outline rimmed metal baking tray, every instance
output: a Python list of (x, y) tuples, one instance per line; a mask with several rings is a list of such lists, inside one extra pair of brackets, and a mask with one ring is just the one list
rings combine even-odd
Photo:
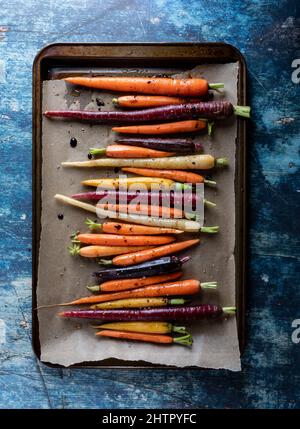
[[(201, 64), (239, 62), (237, 96), (239, 105), (247, 105), (247, 74), (245, 61), (241, 53), (234, 46), (222, 43), (75, 43), (55, 43), (47, 46), (40, 51), (35, 58), (33, 65), (33, 108), (32, 112), (33, 134), (32, 169), (33, 180), (32, 185), (32, 231), (32, 341), (35, 354), (40, 359), (39, 327), (36, 306), (36, 294), (38, 270), (40, 236), (41, 226), (41, 215), (42, 123), (42, 85), (44, 80), (61, 78), (67, 75), (88, 73), (95, 75), (101, 71), (111, 75), (117, 71), (130, 69), (133, 74), (141, 69), (146, 74), (148, 69), (155, 67), (158, 73), (170, 74), (179, 68), (189, 69)], [(235, 214), (236, 218), (235, 235), (236, 294), (237, 320), (239, 342), (241, 353), (245, 345), (245, 306), (246, 284), (246, 251), (247, 227), (246, 222), (247, 206), (247, 172), (246, 121), (237, 117), (237, 132), (235, 186)], [(109, 368), (114, 367), (127, 368), (175, 368), (167, 366), (156, 365), (145, 362), (130, 362), (111, 358), (96, 362), (85, 362), (72, 367), (94, 367)]]

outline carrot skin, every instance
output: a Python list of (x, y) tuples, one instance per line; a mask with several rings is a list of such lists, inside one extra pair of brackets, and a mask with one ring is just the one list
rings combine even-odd
[(128, 145), (141, 146), (146, 148), (167, 151), (175, 152), (179, 154), (184, 154), (195, 153), (203, 151), (203, 147), (201, 143), (195, 142), (191, 139), (187, 138), (173, 138), (151, 137), (119, 137), (114, 143)]
[(175, 234), (181, 234), (183, 231), (170, 228), (164, 228), (147, 226), (132, 224), (125, 224), (114, 222), (105, 222), (102, 226), (103, 232), (111, 234), (114, 233), (119, 233), (125, 235), (154, 235)]
[(224, 313), (222, 307), (210, 304), (204, 304), (198, 305), (173, 307), (153, 308), (149, 309), (127, 310), (70, 310), (59, 313), (60, 317), (93, 319), (101, 320), (109, 322), (118, 321), (193, 321), (208, 318), (215, 318), (220, 316)]
[(108, 293), (97, 295), (80, 298), (69, 303), (73, 305), (90, 304), (94, 304), (104, 302), (112, 301), (122, 299), (153, 297), (176, 296), (181, 296), (192, 295), (197, 294), (201, 288), (200, 281), (191, 279), (193, 280), (186, 280), (175, 282), (152, 285), (145, 287), (112, 293)]
[(80, 248), (79, 252), (80, 256), (90, 258), (94, 258), (117, 255), (124, 253), (129, 254), (130, 252), (134, 252), (134, 249), (140, 248), (140, 250), (144, 249), (145, 250), (151, 248), (151, 246), (134, 246), (130, 247), (124, 246), (104, 246), (91, 245)]
[(165, 170), (159, 169), (141, 168), (137, 168), (123, 167), (122, 171), (144, 176), (153, 177), (159, 177), (173, 180), (177, 182), (197, 184), (195, 183), (204, 183), (204, 177), (198, 174), (190, 172), (186, 172), (181, 170)]
[(138, 204), (128, 204), (130, 205), (122, 204), (111, 204), (107, 203), (105, 204), (97, 203), (97, 207), (106, 210), (117, 212), (145, 215), (158, 217), (175, 218), (183, 218), (184, 214), (182, 210), (175, 208), (161, 206)]
[(169, 243), (175, 241), (175, 238), (170, 236), (127, 236), (107, 234), (87, 234), (79, 234), (75, 237), (82, 243), (87, 244), (101, 245), (112, 246), (138, 246), (145, 245), (143, 246), (151, 245), (155, 245)]
[(173, 339), (171, 336), (158, 334), (154, 334), (136, 333), (120, 331), (112, 331), (104, 330), (96, 333), (97, 336), (107, 337), (120, 339), (140, 341), (154, 343), (167, 344), (171, 344), (173, 343)]
[(197, 97), (204, 96), (208, 93), (209, 85), (207, 80), (199, 78), (184, 78), (162, 77), (86, 77), (82, 77), (73, 77), (65, 78), (65, 81), (73, 84), (105, 90), (110, 90), (124, 92), (130, 92), (146, 94), (163, 95), (190, 97)]
[(145, 297), (143, 298), (129, 298), (103, 302), (95, 304), (89, 307), (92, 309), (106, 309), (127, 308), (142, 308), (155, 307), (159, 307), (168, 306), (169, 302), (168, 298), (162, 297)]
[(173, 122), (167, 123), (163, 123), (152, 125), (139, 125), (123, 126), (113, 127), (112, 130), (119, 133), (132, 134), (150, 134), (155, 135), (170, 134), (198, 132), (207, 128), (207, 122), (203, 120), (187, 120), (183, 121)]
[(172, 121), (181, 121), (198, 118), (215, 119), (224, 119), (230, 117), (234, 112), (234, 106), (228, 101), (207, 101), (209, 102), (190, 103), (175, 105), (171, 105), (146, 109), (130, 111), (92, 111), (70, 110), (45, 111), (43, 116), (50, 117), (54, 117), (79, 120), (84, 121), (95, 122), (99, 124), (115, 124), (136, 123)]
[(139, 288), (150, 285), (168, 282), (179, 279), (182, 275), (182, 271), (178, 271), (178, 272), (162, 275), (140, 278), (127, 279), (115, 280), (104, 282), (99, 286), (99, 292), (114, 292), (133, 289)]
[(93, 276), (99, 280), (104, 281), (108, 280), (125, 279), (130, 279), (138, 277), (147, 277), (169, 273), (173, 273), (180, 270), (183, 263), (184, 263), (191, 259), (188, 257), (178, 257), (173, 255), (173, 256), (162, 257), (155, 260), (132, 266), (126, 267), (127, 268), (114, 267), (109, 269), (105, 269), (99, 270), (93, 273)]
[(116, 158), (149, 158), (164, 157), (171, 156), (175, 153), (170, 152), (151, 149), (147, 148), (131, 146), (132, 145), (122, 145), (115, 144), (107, 146), (106, 151), (106, 156)]
[[(106, 330), (116, 330), (126, 332), (135, 332), (155, 334), (170, 334), (175, 328), (175, 333), (177, 328), (171, 324), (166, 322), (117, 322), (115, 323), (107, 323), (99, 325), (93, 325), (93, 328), (97, 329)], [(181, 327), (184, 331), (185, 334), (185, 328)]]
[(121, 96), (112, 100), (116, 107), (136, 108), (145, 108), (162, 106), (179, 104), (190, 103), (196, 103), (202, 101), (206, 101), (212, 97), (213, 99), (213, 93), (206, 93), (208, 94), (200, 98), (202, 99), (197, 98), (193, 99), (186, 99), (178, 97), (165, 96), (147, 95), (135, 95)]
[(119, 256), (115, 257), (112, 261), (114, 265), (126, 266), (140, 263), (164, 256), (184, 250), (187, 248), (199, 243), (200, 241), (198, 238), (193, 240), (188, 240), (161, 246), (151, 249), (147, 249), (144, 251), (133, 252), (133, 253), (123, 256)]

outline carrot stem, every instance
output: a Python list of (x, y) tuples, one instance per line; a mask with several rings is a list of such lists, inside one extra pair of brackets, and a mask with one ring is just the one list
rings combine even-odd
[(212, 289), (214, 290), (218, 288), (218, 283), (215, 281), (211, 282), (207, 282), (201, 283), (201, 289)]
[(89, 153), (92, 155), (105, 155), (106, 153), (106, 148), (90, 148)]
[(99, 293), (100, 290), (99, 285), (94, 285), (90, 286), (86, 286), (86, 287), (90, 292), (95, 293)]
[(216, 158), (215, 161), (215, 166), (217, 167), (221, 167), (228, 166), (229, 164), (229, 162), (227, 158)]
[(185, 326), (176, 326), (172, 325), (172, 332), (176, 333), (180, 333), (186, 335), (188, 334), (188, 331), (187, 331)]
[(187, 300), (180, 298), (173, 298), (175, 299), (170, 299), (168, 300), (168, 304), (173, 305), (184, 305), (187, 301)]
[(202, 227), (200, 228), (200, 232), (204, 233), (215, 234), (213, 233), (218, 233), (219, 231), (219, 226), (212, 226), (208, 227)]
[(217, 183), (214, 181), (206, 179), (204, 179), (204, 183), (211, 186), (215, 186)]
[(205, 206), (210, 207), (216, 207), (216, 204), (206, 199), (204, 199), (203, 202)]
[(238, 116), (241, 116), (246, 118), (250, 118), (250, 114), (251, 110), (250, 106), (234, 106), (234, 114)]
[(102, 230), (103, 224), (98, 223), (91, 220), (92, 219), (87, 218), (84, 223), (88, 226), (89, 229), (94, 230)]
[(211, 136), (213, 132), (214, 128), (214, 122), (212, 122), (208, 121), (207, 124), (207, 132), (209, 136)]
[(180, 337), (175, 337), (173, 338), (173, 342), (181, 345), (191, 347), (193, 343), (192, 335), (188, 334)]
[(209, 89), (217, 89), (224, 88), (224, 83), (209, 83), (208, 85)]
[(223, 307), (223, 313), (226, 315), (234, 315), (236, 312), (236, 307)]
[(74, 243), (74, 244), (67, 247), (67, 250), (68, 248), (70, 254), (73, 256), (79, 255), (81, 247), (77, 244)]

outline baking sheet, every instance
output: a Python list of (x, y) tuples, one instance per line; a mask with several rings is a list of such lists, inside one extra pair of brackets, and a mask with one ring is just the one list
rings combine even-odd
[[(95, 262), (71, 257), (66, 250), (71, 233), (79, 229), (84, 230), (84, 221), (87, 215), (84, 211), (63, 205), (53, 199), (54, 194), (59, 193), (69, 195), (82, 190), (80, 180), (100, 176), (99, 170), (63, 169), (59, 164), (64, 160), (85, 160), (89, 147), (105, 146), (113, 141), (115, 135), (110, 131), (110, 127), (55, 120), (43, 119), (42, 154), (42, 224), (40, 248), (37, 293), (37, 304), (42, 305), (68, 301), (86, 295), (86, 283), (94, 283), (90, 275), (98, 266)], [(86, 361), (97, 361), (111, 357), (131, 361), (145, 361), (157, 364), (174, 365), (179, 367), (192, 366), (211, 368), (224, 368), (236, 371), (240, 370), (240, 358), (235, 317), (222, 321), (200, 321), (190, 326), (194, 339), (193, 347), (189, 349), (178, 346), (164, 346), (96, 338), (87, 321), (76, 321), (62, 319), (56, 316), (58, 309), (44, 309), (38, 311), (41, 354), (42, 361), (65, 366)], [(202, 282), (215, 280), (219, 281), (219, 290), (215, 292), (204, 292), (199, 301), (217, 303), (223, 306), (231, 306), (235, 301), (235, 265), (234, 261), (235, 225), (234, 167), (235, 159), (236, 122), (233, 118), (219, 125), (213, 137), (202, 136), (198, 139), (204, 142), (205, 152), (221, 157), (226, 156), (230, 161), (230, 167), (213, 172), (214, 179), (218, 181), (217, 190), (206, 188), (206, 198), (216, 202), (218, 207), (206, 210), (206, 225), (220, 225), (222, 231), (214, 236), (201, 235), (201, 245), (194, 249), (187, 251), (193, 258), (184, 268), (184, 278), (199, 278)], [(43, 85), (43, 110), (60, 109), (97, 109), (96, 97), (105, 102), (103, 109), (112, 109), (112, 95), (85, 89), (76, 94), (62, 81), (45, 81)], [(226, 98), (236, 104), (238, 63), (201, 65), (188, 73), (194, 76), (204, 76), (215, 82), (224, 81), (226, 88)], [(71, 148), (69, 142), (71, 137), (77, 137), (78, 143), (77, 148)], [(116, 173), (108, 170), (101, 170), (101, 175), (108, 176)], [(58, 214), (64, 214), (63, 220), (58, 220)]]

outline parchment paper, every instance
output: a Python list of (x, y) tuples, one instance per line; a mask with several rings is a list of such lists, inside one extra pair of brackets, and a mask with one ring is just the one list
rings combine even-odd
[[(91, 273), (99, 267), (96, 262), (70, 256), (66, 248), (69, 243), (71, 233), (77, 230), (85, 231), (84, 221), (89, 215), (81, 209), (67, 206), (55, 201), (53, 197), (57, 192), (66, 195), (83, 191), (80, 180), (117, 174), (112, 170), (73, 169), (60, 167), (61, 161), (86, 160), (89, 147), (101, 147), (113, 142), (115, 134), (110, 131), (111, 127), (56, 120), (43, 119), (42, 210), (42, 224), (37, 293), (38, 305), (66, 302), (87, 295), (86, 284), (94, 284)], [(67, 320), (57, 317), (58, 308), (38, 310), (41, 351), (41, 361), (67, 366), (85, 361), (96, 361), (112, 357), (130, 361), (144, 361), (181, 367), (194, 366), (209, 368), (224, 368), (236, 371), (240, 371), (240, 357), (237, 334), (236, 321), (234, 317), (224, 320), (195, 322), (189, 327), (195, 341), (191, 349), (180, 346), (164, 346), (96, 338), (88, 321)], [(217, 189), (206, 188), (206, 198), (217, 203), (217, 208), (207, 208), (205, 213), (206, 225), (220, 225), (220, 233), (214, 236), (201, 235), (201, 245), (185, 253), (192, 255), (192, 260), (184, 266), (184, 278), (198, 278), (202, 282), (218, 280), (220, 290), (212, 292), (204, 291), (197, 302), (215, 303), (224, 306), (231, 306), (235, 304), (235, 264), (233, 255), (235, 243), (235, 205), (234, 182), (236, 133), (236, 122), (233, 118), (218, 124), (213, 137), (200, 136), (196, 139), (204, 142), (205, 151), (219, 157), (228, 157), (231, 167), (213, 172), (213, 177), (218, 183)], [(43, 110), (60, 109), (97, 109), (96, 97), (100, 98), (106, 105), (101, 108), (108, 110), (113, 107), (111, 101), (113, 95), (82, 88), (77, 98), (64, 81), (44, 81), (43, 94)], [(199, 66), (189, 73), (193, 76), (205, 76), (212, 82), (225, 82), (226, 98), (236, 104), (238, 63)], [(69, 142), (71, 137), (76, 137), (78, 144), (76, 148), (71, 148)], [(63, 220), (58, 220), (58, 214), (64, 214)]]

